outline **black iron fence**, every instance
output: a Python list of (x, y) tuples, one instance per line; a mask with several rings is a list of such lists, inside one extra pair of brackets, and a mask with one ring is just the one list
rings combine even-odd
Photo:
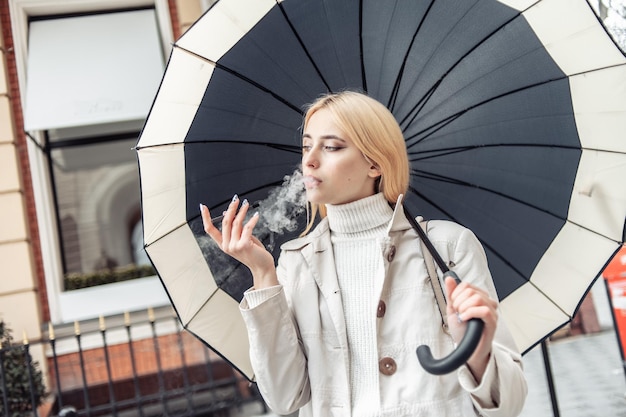
[[(122, 316), (107, 318), (109, 325), (102, 319), (56, 327), (50, 325), (42, 340), (0, 347), (0, 388), (2, 395), (2, 416), (10, 417), (33, 416), (39, 417), (58, 416), (121, 416), (126, 417), (177, 416), (231, 416), (248, 403), (256, 402), (262, 413), (267, 410), (254, 384), (250, 383), (227, 363), (188, 333), (181, 329), (178, 321), (169, 310), (161, 310), (160, 317), (151, 310), (142, 313), (126, 314)], [(46, 407), (39, 406), (41, 396), (36, 379), (38, 368), (32, 366), (31, 348), (43, 349), (47, 381)], [(28, 392), (23, 389), (16, 393), (10, 374), (15, 363), (6, 360), (10, 357), (15, 358), (15, 352), (19, 352), (26, 372), (21, 372)]]

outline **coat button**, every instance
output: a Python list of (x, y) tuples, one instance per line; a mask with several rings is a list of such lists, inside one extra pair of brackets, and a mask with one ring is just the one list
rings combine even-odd
[(396, 252), (396, 247), (393, 245), (392, 245), (389, 250), (387, 254), (387, 260), (390, 262), (392, 262), (395, 256)]
[(380, 300), (377, 309), (377, 316), (378, 318), (382, 318), (385, 314), (386, 310), (386, 305), (384, 301), (382, 300)]
[(397, 368), (397, 366), (395, 360), (389, 357), (385, 357), (379, 360), (379, 371), (383, 374), (388, 376), (392, 375), (396, 372)]

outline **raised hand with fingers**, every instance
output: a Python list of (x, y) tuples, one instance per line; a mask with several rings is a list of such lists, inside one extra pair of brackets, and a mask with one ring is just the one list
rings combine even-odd
[(248, 267), (252, 273), (255, 289), (278, 285), (274, 260), (273, 256), (253, 234), (253, 230), (259, 219), (257, 212), (246, 222), (246, 216), (250, 206), (246, 199), (239, 205), (240, 199), (235, 195), (223, 215), (221, 231), (214, 225), (208, 207), (201, 204), (200, 209), (205, 232), (212, 238), (223, 252), (231, 256)]

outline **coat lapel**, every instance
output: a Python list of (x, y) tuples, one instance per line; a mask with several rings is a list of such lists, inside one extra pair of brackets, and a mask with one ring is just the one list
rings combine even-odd
[(332, 320), (341, 344), (343, 347), (347, 347), (347, 339), (344, 314), (341, 294), (336, 273), (332, 245), (330, 239), (330, 233), (327, 227), (317, 228), (321, 232), (316, 238), (311, 240), (311, 244), (303, 248), (302, 253), (306, 261), (320, 291), (326, 302)]

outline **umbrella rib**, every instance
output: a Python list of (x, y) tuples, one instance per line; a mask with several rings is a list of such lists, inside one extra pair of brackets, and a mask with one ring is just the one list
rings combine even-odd
[(306, 47), (302, 39), (297, 31), (295, 27), (289, 18), (281, 2), (278, 2), (278, 6), (281, 12), (292, 32), (296, 38), (306, 56), (320, 78), (323, 83), (326, 87), (328, 91), (332, 91), (330, 87), (316, 63)]
[[(495, 30), (476, 44), (473, 48), (468, 51), (455, 63), (445, 72), (442, 75), (429, 90), (425, 93), (423, 97), (419, 99), (405, 117), (400, 122), (401, 125), (405, 124), (409, 116), (412, 119), (406, 125), (410, 125), (414, 120), (428, 101), (434, 94), (437, 89), (441, 84), (450, 71), (456, 67), (460, 62), (487, 39), (500, 30), (504, 26), (521, 14), (521, 12), (514, 17)], [(434, 0), (429, 5), (426, 12), (413, 37), (410, 45), (405, 55), (402, 65), (395, 82), (393, 94), (394, 94), (393, 101), (394, 107), (396, 101), (402, 79), (404, 75), (407, 59), (423, 23), (433, 7)], [(470, 8), (465, 12), (464, 16), (469, 13)], [(428, 61), (433, 57), (432, 53)]]
[(553, 301), (548, 294), (539, 287), (532, 281), (528, 279), (516, 268), (502, 255), (492, 246), (485, 242), (481, 240), (482, 244), (488, 249), (513, 271), (519, 275), (526, 283), (531, 285), (536, 291), (543, 295), (546, 300), (547, 300), (562, 313), (571, 320), (574, 317), (564, 310), (560, 305)]
[(483, 245), (487, 248), (513, 271), (522, 277), (526, 283), (531, 285), (536, 291), (543, 295), (546, 300), (547, 300), (563, 314), (571, 320), (574, 317), (564, 310), (560, 305), (553, 301), (548, 294), (547, 294), (539, 287), (532, 281), (528, 279), (516, 268), (503, 256), (492, 246), (485, 242), (481, 241)]
[[(184, 222), (172, 227), (171, 229), (156, 239), (149, 243), (143, 245), (145, 249), (157, 242), (178, 230), (184, 227), (189, 225), (190, 222), (200, 217), (202, 215), (198, 214)], [(274, 187), (278, 186), (282, 184), (282, 180), (271, 183), (267, 183), (261, 186), (239, 192), (238, 194), (243, 195), (251, 193), (270, 187)], [(231, 201), (230, 199), (225, 199), (220, 202), (216, 203), (209, 208), (209, 210), (212, 210), (227, 203)]]
[(254, 141), (244, 141), (236, 140), (232, 141), (224, 140), (208, 140), (201, 140), (189, 142), (172, 142), (153, 144), (148, 146), (136, 147), (135, 148), (137, 151), (150, 148), (154, 148), (178, 145), (210, 144), (221, 144), (225, 143), (230, 144), (237, 144), (261, 146), (267, 147), (278, 150), (300, 154), (302, 149), (298, 146), (292, 145), (277, 144), (253, 142)]
[[(579, 76), (618, 67), (624, 66), (626, 64), (620, 63), (597, 68), (589, 69), (584, 71), (568, 74), (563, 74), (563, 76), (557, 77), (526, 85), (495, 96), (491, 97), (466, 108), (433, 125), (431, 128), (433, 128), (439, 124), (452, 121), (466, 112), (494, 100), (513, 94), (557, 81), (566, 80)], [(413, 123), (419, 112), (414, 114), (414, 115), (409, 124)], [(428, 93), (426, 100), (434, 94), (434, 91)], [(425, 102), (421, 103), (420, 110), (426, 104)], [(421, 131), (424, 132), (428, 130), (428, 128)], [(438, 87), (438, 83), (434, 88)], [(419, 131), (416, 135), (420, 133)]]
[[(497, 195), (506, 199), (542, 212), (553, 217), (566, 221), (568, 221), (568, 219), (550, 211), (536, 206), (519, 199), (498, 191), (475, 184), (445, 176), (434, 174), (412, 169), (410, 174), (423, 178), (458, 185), (469, 187)], [(423, 199), (427, 201), (432, 205), (452, 219), (457, 220), (454, 216), (432, 201), (428, 199), (422, 194), (417, 192), (415, 188), (411, 187), (412, 190)]]
[[(422, 151), (409, 152), (410, 162), (419, 161), (468, 151), (480, 149), (503, 147), (524, 147), (547, 148), (555, 148), (571, 150), (580, 150), (581, 148), (573, 146), (552, 144), (530, 143), (496, 143), (494, 144), (480, 144), (468, 146), (464, 146), (444, 148)], [(584, 148), (582, 149), (589, 150), (588, 148)], [(608, 152), (615, 152), (613, 151), (605, 151)]]
[[(527, 283), (531, 285), (565, 315), (571, 319), (571, 315), (565, 311), (556, 303), (542, 290), (534, 283), (525, 277), (524, 274), (509, 261), (497, 250), (479, 237), (482, 244), (484, 246), (492, 252), (499, 260), (505, 264)], [(411, 191), (433, 206), (436, 207), (450, 219), (460, 224), (456, 218), (433, 201), (422, 194), (414, 187), (410, 186)]]
[(177, 44), (174, 44), (174, 47), (178, 48), (214, 66), (219, 69), (229, 73), (238, 78), (246, 82), (260, 90), (270, 95), (277, 100), (294, 110), (300, 114), (302, 114), (302, 110), (288, 101), (284, 98), (278, 95), (268, 88), (253, 80), (238, 72), (219, 63), (205, 57), (181, 46)]
[(231, 144), (240, 144), (250, 146), (250, 145), (268, 147), (274, 149), (283, 151), (296, 153), (301, 154), (302, 150), (300, 146), (279, 144), (266, 143), (262, 143), (251, 141), (233, 140), (235, 141), (219, 140), (214, 141), (212, 140), (199, 140), (201, 141), (185, 142), (186, 145), (193, 144), (205, 144), (209, 143), (216, 144), (220, 144), (224, 143)]
[[(188, 226), (188, 222), (184, 222), (172, 227), (170, 227), (172, 228), (156, 239), (149, 243), (144, 243), (144, 249), (146, 249), (158, 242), (162, 239), (170, 235), (180, 229), (186, 226)], [(198, 217), (200, 216), (194, 216), (194, 218)]]
[[(201, 312), (202, 308), (208, 304), (217, 293), (217, 291), (212, 291), (210, 295), (202, 305), (188, 321), (189, 323)], [(230, 271), (228, 271), (227, 275), (229, 276), (233, 273), (243, 265), (241, 262), (237, 261)], [(218, 283), (218, 288), (222, 289)], [(211, 273), (212, 275), (212, 270)]]
[(496, 143), (492, 144), (480, 144), (468, 146), (464, 146), (444, 148), (439, 148), (431, 150), (424, 150), (409, 152), (410, 162), (416, 162), (430, 159), (478, 149), (505, 147), (516, 147), (539, 148), (560, 149), (576, 151), (585, 151), (600, 152), (608, 154), (622, 155), (626, 154), (624, 152), (617, 150), (604, 149), (588, 147), (579, 147), (566, 145), (534, 143)]
[(423, 129), (408, 137), (406, 137), (407, 147), (408, 148), (428, 138), (460, 117), (469, 111), (493, 101), (519, 92), (557, 81), (569, 78), (564, 76), (524, 86), (489, 98), (461, 110), (434, 124)]
[(519, 12), (496, 28), (479, 41), (471, 48), (462, 55), (456, 62), (452, 64), (448, 70), (443, 73), (439, 79), (413, 107), (401, 120), (399, 124), (403, 125), (405, 124), (409, 125), (412, 123), (419, 113), (419, 109), (421, 109), (447, 76), (455, 68), (468, 56), (484, 43), (485, 41), (493, 36), (514, 20), (521, 16), (521, 12)]
[[(541, 212), (555, 218), (562, 220), (575, 226), (590, 232), (596, 235), (601, 236), (617, 243), (622, 243), (610, 237), (599, 233), (595, 230), (581, 224), (574, 222), (566, 217), (564, 218), (561, 216), (548, 210), (535, 206), (524, 201), (501, 192), (475, 184), (449, 177), (412, 169), (410, 174), (424, 178), (442, 182), (474, 188), (502, 197), (510, 201), (512, 201)], [(416, 194), (443, 213), (451, 219), (459, 223), (461, 223), (456, 217), (452, 215), (442, 207), (421, 193), (420, 193), (412, 186), (409, 188)]]
[[(425, 128), (406, 138), (407, 144), (407, 148), (426, 139), (441, 129), (454, 121), (469, 111), (495, 100), (533, 88), (554, 82), (569, 79), (573, 77), (591, 73), (598, 71), (624, 66), (624, 64), (616, 64), (608, 66), (554, 78), (531, 84), (494, 96), (477, 103), (449, 116), (430, 126)], [(435, 90), (443, 80), (443, 77), (431, 88), (423, 98), (418, 101), (411, 112), (417, 109), (408, 125), (410, 125), (418, 115), (420, 110), (424, 107), (429, 98), (434, 94)]]
[[(409, 46), (406, 51), (400, 68), (396, 77), (392, 91), (387, 106), (392, 112), (395, 106), (399, 92), (400, 86), (406, 67), (407, 60), (410, 53), (416, 40), (417, 36), (421, 29), (424, 23), (434, 4), (434, 0), (431, 0), (430, 4), (429, 4), (425, 13), (417, 27), (414, 33)], [(418, 103), (425, 99), (421, 98)], [(430, 95), (427, 93), (428, 97)]]
[(359, 51), (362, 83), (363, 91), (366, 92), (368, 91), (367, 83), (367, 79), (366, 75), (364, 58), (363, 34), (363, 0), (360, 0), (359, 5), (359, 16), (358, 20), (359, 24)]

